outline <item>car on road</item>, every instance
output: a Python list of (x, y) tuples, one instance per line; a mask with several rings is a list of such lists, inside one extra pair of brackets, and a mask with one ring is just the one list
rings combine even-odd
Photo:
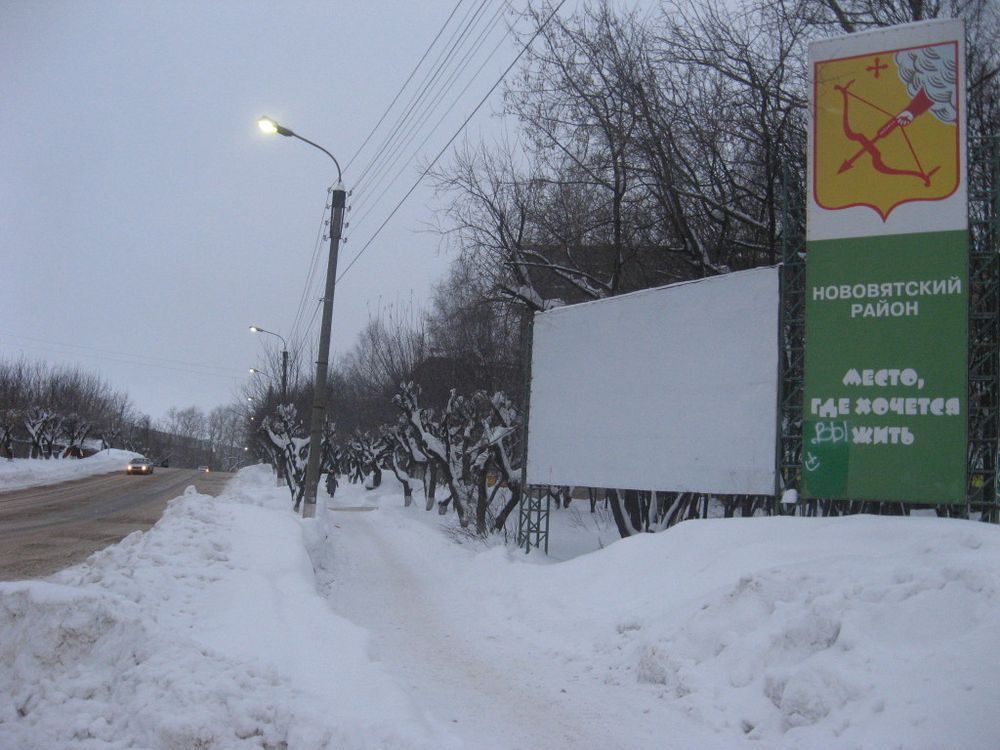
[(144, 457), (137, 457), (130, 460), (125, 471), (127, 475), (138, 474), (143, 474), (147, 475), (153, 473), (153, 465), (152, 461)]
[(197, 470), (200, 472), (208, 473), (211, 471), (210, 470), (209, 466), (201, 465), (203, 466), (199, 466)]

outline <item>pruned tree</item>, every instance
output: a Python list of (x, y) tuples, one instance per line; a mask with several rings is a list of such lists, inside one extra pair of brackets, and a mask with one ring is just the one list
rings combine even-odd
[(51, 448), (47, 456), (45, 450), (47, 443), (50, 447), (49, 436), (52, 432), (53, 423), (57, 421), (57, 416), (48, 410), (38, 407), (31, 407), (23, 414), (23, 424), (30, 441), (30, 458), (51, 458)]
[(469, 437), (464, 399), (453, 394), (447, 409), (439, 423), (435, 424), (427, 411), (420, 408), (418, 402), (420, 388), (412, 384), (403, 384), (393, 401), (402, 414), (414, 440), (423, 454), (436, 464), (439, 479), (449, 490), (449, 496), (438, 505), (442, 514), (446, 512), (450, 503), (455, 509), (462, 527), (467, 527), (471, 520), (469, 509), (475, 489), (469, 482), (470, 457), (467, 451)]
[(293, 500), (293, 510), (299, 510), (305, 488), (305, 477), (309, 448), (309, 438), (305, 433), (294, 405), (279, 405), (273, 414), (263, 420), (260, 430), (266, 445), (276, 461), (281, 461), (284, 467), (284, 478)]
[[(386, 462), (403, 488), (404, 494), (404, 506), (409, 507), (412, 503), (413, 490), (416, 485), (423, 486), (428, 462), (426, 455), (420, 450), (414, 438), (410, 424), (402, 420), (394, 425), (383, 425), (382, 430), (382, 439), (385, 446), (384, 456)], [(433, 499), (428, 504), (427, 511), (433, 507)]]
[[(520, 503), (523, 493), (520, 463), (520, 454), (523, 424), (521, 414), (505, 394), (498, 392), (487, 400), (489, 411), (482, 424), (482, 443), (490, 460), (485, 471), (494, 473), (495, 481), (492, 492), (481, 509), (477, 509), (477, 523), (485, 530), (486, 512), (500, 489), (506, 487), (509, 491), (509, 497), (504, 505), (496, 514), (492, 531), (502, 531), (509, 515)], [(485, 393), (480, 397), (485, 400)]]
[(343, 461), (342, 451), (336, 444), (336, 423), (328, 418), (324, 423), (323, 428), (321, 446), (322, 453), (320, 473), (326, 475), (326, 489), (331, 498), (335, 496), (338, 483), (338, 477)]
[(62, 457), (70, 457), (83, 458), (83, 445), (92, 428), (91, 424), (85, 420), (77, 413), (71, 413), (61, 421), (61, 434), (63, 441)]
[(19, 421), (17, 413), (10, 409), (0, 409), (0, 455), (9, 460), (13, 460), (14, 456), (14, 450), (13, 443), (15, 430)]

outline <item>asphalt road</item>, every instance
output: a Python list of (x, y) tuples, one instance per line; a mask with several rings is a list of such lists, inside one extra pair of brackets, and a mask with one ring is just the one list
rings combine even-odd
[(157, 468), (151, 476), (128, 476), (122, 471), (57, 484), (0, 493), (0, 580), (15, 580), (44, 577), (83, 560), (95, 551), (119, 541), (135, 530), (146, 530), (158, 521), (169, 500), (181, 495), (188, 485), (193, 485), (201, 494), (218, 495), (232, 474), (219, 472), (206, 473), (188, 469)]

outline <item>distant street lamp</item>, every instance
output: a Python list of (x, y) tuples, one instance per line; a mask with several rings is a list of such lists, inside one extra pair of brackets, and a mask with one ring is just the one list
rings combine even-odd
[(310, 440), (303, 498), (303, 517), (314, 517), (316, 512), (316, 498), (320, 472), (320, 457), (324, 417), (326, 408), (326, 389), (332, 317), (332, 306), (334, 298), (339, 245), (341, 239), (346, 201), (346, 191), (342, 183), (342, 173), (338, 160), (326, 149), (282, 126), (270, 118), (260, 117), (257, 124), (263, 132), (296, 138), (321, 151), (331, 158), (337, 168), (337, 183), (331, 191), (333, 211), (330, 224), (330, 244), (320, 337), (313, 392), (313, 403), (310, 424)]
[[(268, 334), (276, 337), (280, 339), (283, 347), (282, 352), (282, 378), (281, 383), (282, 403), (287, 402), (287, 379), (288, 359), (289, 357), (287, 344), (285, 340), (281, 335), (254, 325), (249, 326), (251, 332)], [(261, 372), (251, 367), (250, 372), (253, 374)]]

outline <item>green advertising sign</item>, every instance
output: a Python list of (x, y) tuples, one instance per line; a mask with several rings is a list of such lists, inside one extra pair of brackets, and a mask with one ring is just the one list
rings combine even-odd
[(808, 497), (899, 500), (934, 503), (964, 501), (967, 412), (967, 239), (964, 231), (818, 241), (809, 245), (806, 294), (806, 364), (803, 460), (803, 493)]
[(818, 42), (809, 47), (813, 82), (805, 324), (805, 372), (801, 496), (808, 498), (876, 500), (922, 503), (961, 503), (966, 495), (968, 255), (964, 114), (964, 27), (959, 20), (920, 23)]

